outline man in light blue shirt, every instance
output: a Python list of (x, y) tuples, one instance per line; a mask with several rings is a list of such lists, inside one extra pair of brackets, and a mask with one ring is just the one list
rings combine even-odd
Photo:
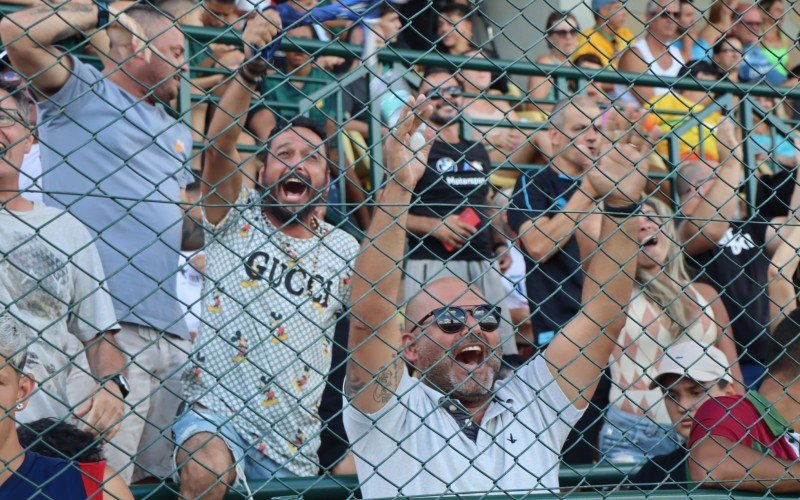
[(733, 33), (743, 42), (743, 59), (739, 72), (741, 82), (762, 82), (775, 86), (783, 84), (788, 77), (780, 72), (767, 57), (762, 49), (760, 44), (764, 23), (762, 11), (758, 7), (746, 2), (738, 4), (736, 8), (738, 16), (734, 21)]
[[(177, 369), (185, 363), (190, 344), (176, 290), (182, 219), (179, 196), (188, 179), (186, 167), (193, 142), (187, 128), (176, 121), (161, 103), (176, 99), (182, 73), (185, 69), (184, 36), (169, 18), (148, 6), (133, 6), (120, 15), (103, 2), (83, 4), (69, 2), (58, 6), (55, 12), (43, 7), (17, 12), (2, 21), (0, 33), (15, 69), (28, 78), (38, 100), (44, 188), (47, 204), (64, 208), (90, 228), (98, 247), (121, 328), (116, 338), (120, 347), (129, 357), (128, 374), (132, 391), (126, 395), (127, 411), (121, 422), (121, 430), (105, 449), (111, 465), (119, 470), (126, 481), (131, 481), (136, 463), (136, 478), (169, 475), (169, 427), (177, 411), (181, 389)], [(67, 37), (85, 35), (105, 26), (109, 46), (100, 49), (105, 67), (102, 73), (64, 53), (54, 45)]]

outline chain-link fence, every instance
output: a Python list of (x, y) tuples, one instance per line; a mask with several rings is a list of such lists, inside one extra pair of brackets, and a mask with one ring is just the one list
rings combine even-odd
[(523, 497), (532, 494), (592, 496), (797, 494), (800, 489), (799, 383), (798, 250), (800, 243), (796, 89), (794, 4), (774, 1), (508, 2), (171, 0), (111, 3), (85, 2), (1, 4), (0, 143), (0, 407), (0, 498), (131, 498), (321, 498), (423, 496)]

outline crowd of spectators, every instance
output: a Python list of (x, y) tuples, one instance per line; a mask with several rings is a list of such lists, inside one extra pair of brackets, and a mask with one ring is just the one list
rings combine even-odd
[[(588, 1), (595, 25), (586, 27), (570, 12), (550, 11), (541, 30), (548, 52), (530, 61), (555, 68), (577, 67), (586, 77), (568, 82), (549, 73), (520, 80), (488, 69), (411, 66), (377, 60), (376, 51), (413, 47), (480, 63), (498, 56), (478, 33), (486, 23), (476, 2), (352, 1), (241, 2), (229, 0), (92, 1), (28, 7), (0, 20), (4, 72), (0, 74), (0, 444), (0, 498), (77, 489), (129, 498), (131, 482), (175, 480), (185, 498), (223, 498), (229, 488), (272, 478), (357, 473), (364, 497), (517, 490), (558, 491), (559, 464), (608, 462), (639, 467), (630, 486), (640, 489), (713, 486), (761, 492), (799, 492), (800, 314), (796, 309), (800, 280), (799, 143), (788, 130), (792, 109), (782, 99), (672, 85), (676, 82), (764, 84), (783, 91), (796, 84), (783, 1), (715, 1), (706, 13), (689, 0), (648, 0), (636, 34), (626, 1)], [(360, 57), (325, 56), (287, 46), (285, 39), (349, 42), (364, 49)], [(193, 26), (234, 32), (236, 43), (199, 42), (183, 32)], [(625, 85), (591, 77), (603, 69), (656, 77)], [(347, 76), (367, 65), (369, 76)], [(758, 189), (743, 189), (755, 175)]]

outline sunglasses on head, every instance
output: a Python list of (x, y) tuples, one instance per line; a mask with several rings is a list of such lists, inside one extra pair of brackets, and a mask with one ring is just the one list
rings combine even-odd
[(448, 94), (452, 97), (460, 97), (463, 93), (463, 89), (459, 86), (451, 86), (443, 88), (434, 88), (428, 91), (425, 96), (430, 99), (443, 99), (445, 94)]
[(467, 324), (467, 316), (470, 312), (477, 322), (482, 331), (491, 332), (497, 331), (500, 325), (501, 308), (485, 304), (471, 307), (449, 306), (435, 309), (426, 315), (412, 328), (411, 333), (418, 328), (422, 328), (428, 319), (434, 318), (434, 322), (440, 330), (448, 334), (454, 334), (463, 330)]

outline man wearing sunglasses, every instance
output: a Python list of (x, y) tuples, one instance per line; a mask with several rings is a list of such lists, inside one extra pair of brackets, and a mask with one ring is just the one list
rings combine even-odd
[(761, 39), (765, 26), (764, 16), (763, 12), (759, 7), (748, 2), (739, 2), (735, 9), (734, 25), (731, 31), (743, 42), (743, 57), (739, 72), (739, 77), (742, 82), (759, 82), (763, 80), (772, 85), (780, 85), (787, 81), (787, 76), (776, 69), (774, 64), (767, 57), (761, 44)]
[[(497, 258), (498, 267), (502, 272), (511, 264), (505, 237), (495, 229), (495, 210), (486, 208), (493, 206), (488, 180), (491, 172), (491, 160), (482, 143), (461, 138), (459, 122), (463, 89), (450, 72), (439, 69), (427, 72), (419, 89), (434, 108), (431, 116), (426, 119), (427, 126), (437, 132), (427, 162), (427, 167), (415, 189), (407, 227), (409, 231), (406, 268), (405, 293), (406, 298), (414, 297), (427, 282), (451, 275), (480, 287), (490, 302), (500, 305), (505, 295), (500, 276), (491, 263)], [(500, 327), (501, 338), (506, 341), (506, 354), (517, 354), (509, 314), (505, 311)]]
[[(345, 394), (351, 404), (344, 409), (344, 421), (354, 454), (364, 498), (487, 491), (558, 491), (559, 453), (572, 425), (581, 417), (625, 319), (623, 310), (630, 298), (637, 249), (635, 212), (646, 182), (642, 172), (645, 144), (639, 135), (623, 137), (615, 148), (603, 147), (603, 156), (588, 173), (597, 199), (604, 199), (606, 210), (597, 249), (589, 267), (583, 296), (585, 307), (551, 342), (546, 351), (503, 381), (496, 381), (502, 353), (498, 331), (498, 307), (485, 299), (480, 289), (449, 276), (429, 283), (408, 301), (404, 328), (396, 320), (409, 204), (418, 181), (424, 175), (430, 145), (414, 154), (411, 137), (423, 119), (406, 110), (384, 149), (389, 174), (362, 251), (356, 261), (351, 292), (351, 325)], [(434, 109), (421, 96), (408, 102), (426, 121)], [(410, 376), (406, 362), (420, 377)], [(433, 138), (429, 128), (425, 139)]]
[[(678, 37), (679, 21), (681, 13), (679, 2), (675, 0), (650, 0), (647, 7), (645, 36), (632, 43), (621, 59), (619, 69), (625, 71), (641, 74), (648, 74), (664, 77), (677, 77), (685, 63), (684, 59), (679, 48), (674, 45)], [(669, 90), (665, 87), (635, 86), (630, 101), (648, 102), (654, 97), (664, 94)]]

